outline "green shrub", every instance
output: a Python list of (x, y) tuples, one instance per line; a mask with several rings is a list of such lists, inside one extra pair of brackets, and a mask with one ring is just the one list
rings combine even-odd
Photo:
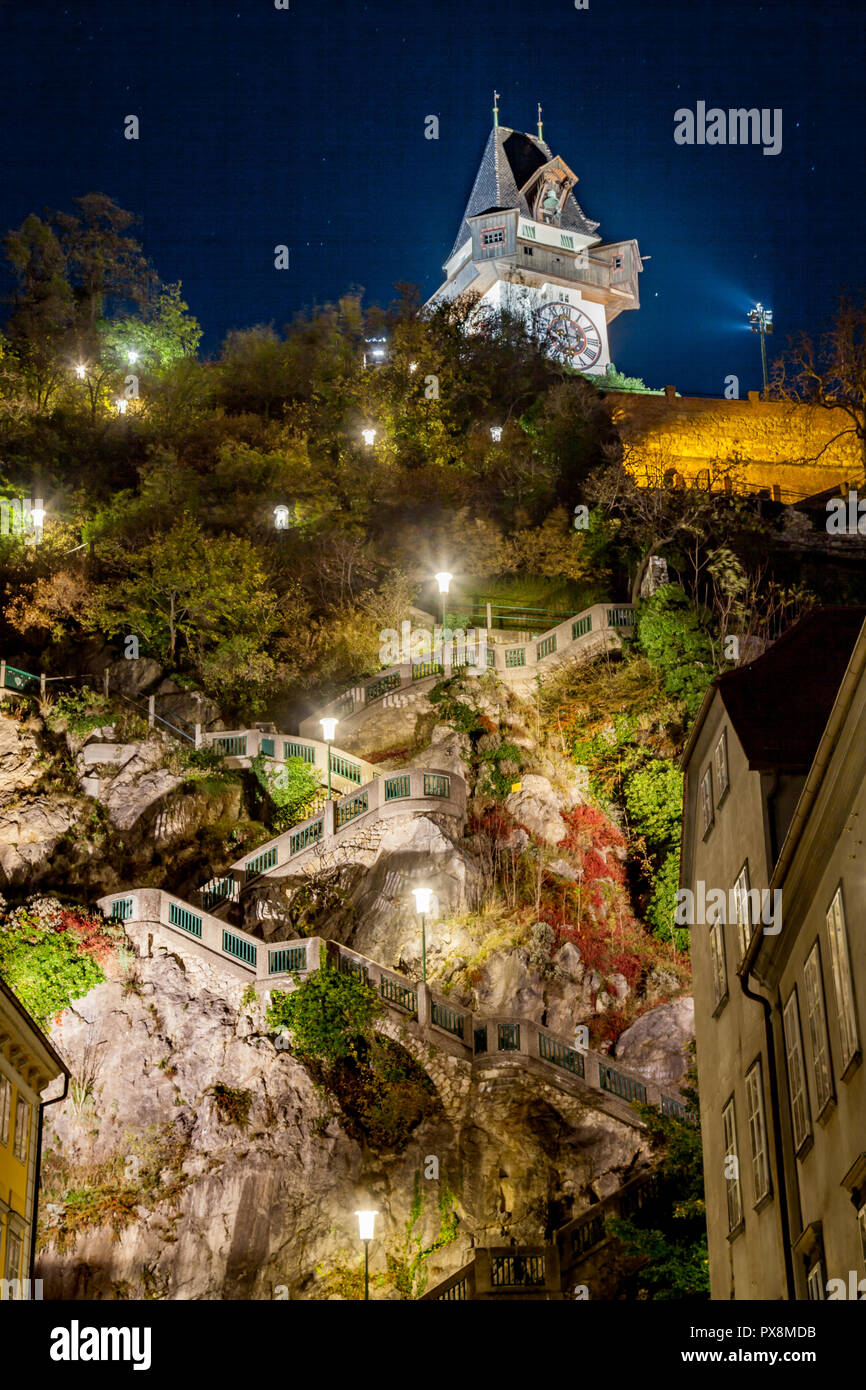
[(0, 974), (39, 1024), (45, 1027), (74, 1000), (82, 997), (106, 978), (101, 964), (126, 940), (122, 927), (90, 916), (82, 910), (66, 909), (47, 898), (30, 908), (18, 908), (0, 927)]
[(667, 692), (682, 702), (691, 718), (696, 715), (707, 687), (715, 674), (712, 649), (707, 629), (708, 617), (691, 604), (682, 587), (669, 583), (639, 605), (636, 626), (636, 634), (639, 647), (651, 664), (661, 672)]
[(667, 848), (673, 841), (679, 839), (682, 813), (683, 775), (673, 761), (652, 758), (626, 777), (624, 789), (624, 801), (634, 832), (645, 837), (648, 849), (652, 852)]
[(291, 1031), (294, 1049), (302, 1056), (333, 1064), (341, 1059), (358, 1057), (361, 1043), (370, 1036), (374, 1020), (384, 1011), (376, 992), (355, 976), (327, 967), (322, 967), (290, 993), (274, 991), (267, 1012), (267, 1026), (276, 1032), (286, 1027)]
[(278, 767), (269, 771), (264, 755), (261, 751), (251, 762), (251, 769), (257, 781), (268, 808), (268, 819), (272, 827), (280, 831), (287, 829), (312, 815), (322, 791), (322, 785), (317, 770), (300, 757), (289, 757)]
[(688, 929), (675, 926), (673, 922), (680, 868), (680, 847), (678, 843), (666, 856), (659, 870), (653, 877), (653, 891), (646, 910), (646, 918), (655, 936), (666, 941), (672, 940), (676, 950), (688, 952), (690, 939)]

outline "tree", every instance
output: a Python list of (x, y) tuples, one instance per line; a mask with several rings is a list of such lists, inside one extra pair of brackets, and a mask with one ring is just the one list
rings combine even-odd
[(680, 586), (670, 584), (663, 586), (650, 598), (641, 604), (637, 614), (636, 631), (638, 645), (651, 664), (662, 673), (668, 693), (681, 701), (692, 718), (697, 714), (705, 691), (715, 672), (707, 618), (693, 606)]
[(246, 539), (230, 536), (210, 536), (186, 513), (169, 530), (155, 534), (137, 550), (126, 551), (115, 542), (105, 542), (103, 549), (117, 576), (100, 585), (89, 606), (89, 624), (109, 636), (131, 630), (141, 634), (149, 648), (162, 659), (174, 665), (182, 642), (190, 659), (206, 679), (209, 689), (217, 690), (230, 677), (240, 655), (253, 667), (241, 675), (239, 688), (263, 686), (275, 671), (265, 647), (277, 624), (277, 597), (266, 587), (265, 574), (255, 548)]
[(290, 1030), (294, 1047), (300, 1054), (333, 1065), (341, 1061), (365, 1057), (375, 1020), (384, 1010), (376, 992), (353, 975), (342, 972), (323, 963), (319, 970), (312, 974), (291, 993), (273, 991), (267, 1012), (267, 1025), (275, 1031)]
[[(613, 1233), (632, 1255), (644, 1257), (645, 1262), (632, 1281), (635, 1296), (640, 1300), (666, 1301), (675, 1300), (703, 1301), (709, 1298), (709, 1285), (701, 1133), (698, 1126), (684, 1119), (663, 1115), (653, 1107), (637, 1106), (638, 1112), (645, 1123), (654, 1149), (661, 1159), (657, 1172), (660, 1189), (657, 1199), (629, 1220), (613, 1219), (610, 1224)], [(684, 1102), (698, 1111), (697, 1073), (693, 1061), (682, 1090)]]
[(631, 588), (631, 603), (637, 603), (641, 585), (653, 557), (672, 544), (700, 540), (730, 512), (731, 522), (740, 517), (743, 506), (732, 498), (740, 466), (738, 460), (712, 460), (706, 469), (689, 482), (684, 482), (663, 452), (651, 452), (628, 447), (622, 457), (614, 457), (608, 465), (596, 471), (589, 480), (588, 494), (598, 507), (621, 521), (620, 536), (637, 551), (638, 561)]
[(841, 411), (848, 418), (849, 424), (839, 429), (809, 461), (814, 461), (839, 440), (848, 437), (855, 439), (859, 448), (862, 467), (861, 482), (866, 476), (866, 295), (858, 302), (845, 297), (841, 300), (829, 330), (817, 340), (804, 331), (793, 339), (787, 353), (774, 363), (771, 381), (771, 397), (811, 405), (820, 409)]
[(11, 357), (38, 409), (48, 406), (64, 375), (61, 359), (75, 322), (75, 305), (73, 291), (67, 275), (67, 259), (58, 236), (51, 226), (34, 215), (29, 215), (17, 230), (9, 233), (4, 240), (4, 251), (17, 280), (12, 299), (12, 312), (6, 330)]

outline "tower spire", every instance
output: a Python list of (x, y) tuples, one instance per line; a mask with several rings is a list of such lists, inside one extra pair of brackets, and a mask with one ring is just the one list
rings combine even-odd
[(494, 104), (493, 109), (494, 127), (498, 127), (499, 123), (499, 110), (498, 105), (499, 95), (498, 91), (494, 91)]
[(539, 140), (543, 139), (542, 108), (539, 102), (537, 107), (538, 115), (537, 128)]

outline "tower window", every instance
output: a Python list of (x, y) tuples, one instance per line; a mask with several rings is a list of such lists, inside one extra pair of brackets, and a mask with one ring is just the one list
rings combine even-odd
[(481, 243), (482, 247), (488, 247), (505, 242), (505, 230), (503, 226), (499, 226), (483, 230), (481, 234)]
[(533, 248), (529, 247), (523, 247), (523, 255), (533, 256)]
[(612, 259), (611, 264), (613, 271), (617, 272), (623, 269), (623, 255), (615, 255)]

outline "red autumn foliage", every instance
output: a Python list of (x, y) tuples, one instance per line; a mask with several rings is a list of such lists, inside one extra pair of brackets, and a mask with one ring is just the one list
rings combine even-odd
[(73, 909), (62, 909), (57, 931), (70, 931), (79, 938), (79, 949), (90, 955), (101, 965), (111, 956), (117, 947), (116, 930), (112, 931), (103, 919), (92, 917), (82, 911)]

